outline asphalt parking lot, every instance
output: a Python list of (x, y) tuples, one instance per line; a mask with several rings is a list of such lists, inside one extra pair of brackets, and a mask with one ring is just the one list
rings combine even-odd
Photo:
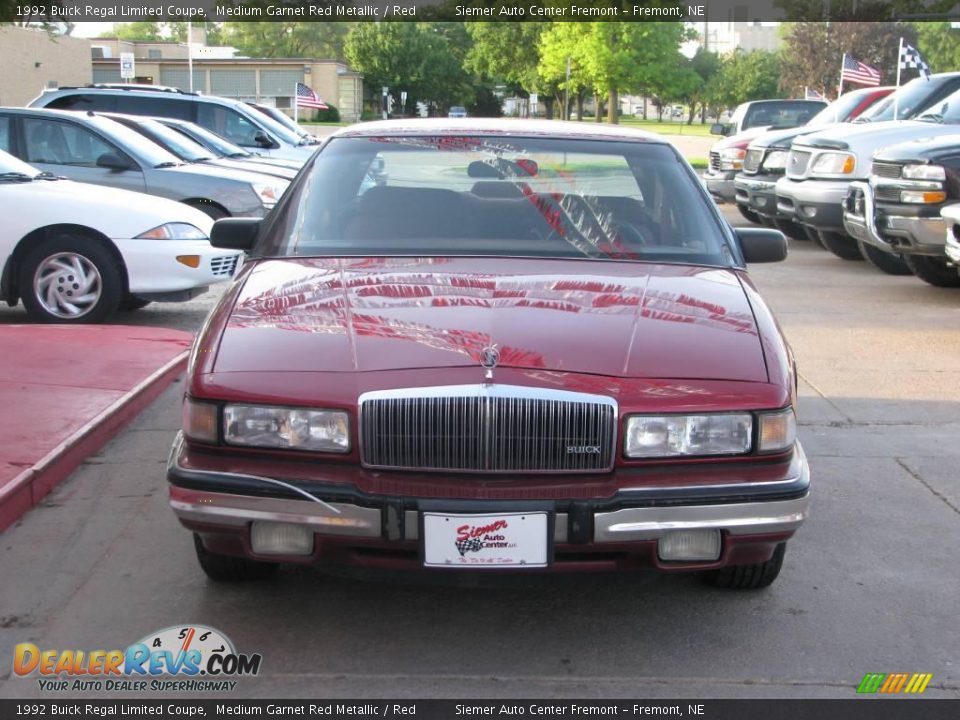
[[(1, 537), (0, 658), (22, 641), (59, 649), (124, 647), (156, 629), (190, 622), (216, 626), (243, 652), (263, 653), (261, 676), (242, 680), (236, 694), (242, 697), (686, 697), (852, 697), (865, 672), (933, 672), (926, 696), (960, 698), (960, 624), (956, 623), (960, 582), (956, 552), (960, 539), (960, 292), (934, 288), (914, 278), (885, 276), (864, 263), (844, 262), (808, 243), (794, 242), (787, 262), (753, 267), (751, 274), (778, 316), (799, 362), (801, 435), (815, 483), (811, 518), (789, 546), (782, 575), (769, 590), (743, 593), (707, 589), (692, 576), (533, 578), (498, 586), (391, 584), (330, 577), (306, 570), (284, 571), (275, 583), (220, 587), (207, 580), (195, 562), (191, 541), (167, 507), (164, 462), (179, 419), (181, 380), (103, 450)], [(153, 306), (124, 316), (122, 321), (195, 330), (216, 298), (212, 293), (181, 306)], [(0, 697), (40, 697), (36, 679), (11, 678), (9, 660), (0, 665)], [(0, 322), (23, 322), (23, 310), (2, 309)]]

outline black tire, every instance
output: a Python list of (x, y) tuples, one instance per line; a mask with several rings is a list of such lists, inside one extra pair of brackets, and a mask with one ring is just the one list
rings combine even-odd
[(740, 213), (745, 219), (754, 224), (761, 225), (763, 224), (759, 215), (745, 206), (738, 203), (737, 207)]
[(860, 252), (855, 239), (837, 232), (829, 231), (819, 231), (820, 239), (825, 248), (841, 259), (852, 261), (862, 261), (863, 257)]
[(826, 248), (819, 236), (819, 232), (815, 229), (811, 227), (804, 225), (799, 226), (804, 230), (809, 240), (826, 251)]
[[(33, 320), (44, 323), (89, 324), (104, 322), (117, 310), (123, 296), (123, 282), (121, 266), (111, 252), (96, 240), (78, 235), (59, 235), (41, 241), (29, 250), (19, 268), (19, 294), (28, 314)], [(93, 295), (97, 296), (91, 302), (71, 305), (79, 311), (74, 314), (66, 303)], [(69, 267), (75, 261), (85, 275), (79, 277), (72, 275)], [(52, 289), (42, 299), (39, 294), (44, 286)]]
[(960, 287), (960, 274), (957, 267), (947, 265), (945, 258), (915, 255), (909, 255), (904, 258), (907, 265), (913, 274), (922, 280), (936, 287), (953, 288)]
[(803, 226), (789, 220), (774, 220), (774, 226), (788, 237), (794, 240), (803, 241), (809, 241), (810, 239)]
[(202, 212), (207, 215), (215, 221), (224, 218), (231, 216), (226, 210), (210, 202), (198, 201), (184, 203)]
[(703, 578), (706, 583), (718, 588), (731, 589), (745, 589), (749, 590), (767, 587), (776, 580), (781, 570), (786, 548), (786, 543), (780, 543), (776, 548), (771, 559), (765, 562), (750, 565), (732, 566), (705, 573)]
[(150, 305), (152, 301), (141, 299), (131, 295), (127, 295), (120, 303), (119, 310), (123, 312), (130, 312), (138, 310)]
[(904, 275), (910, 275), (911, 271), (901, 255), (897, 254), (888, 253), (872, 245), (861, 240), (857, 240), (859, 250), (864, 259), (869, 263), (886, 274), (903, 276)]
[(278, 567), (275, 563), (258, 562), (238, 557), (223, 555), (211, 552), (205, 548), (199, 535), (194, 534), (194, 543), (197, 556), (200, 566), (209, 578), (218, 582), (244, 582), (269, 579), (275, 575)]

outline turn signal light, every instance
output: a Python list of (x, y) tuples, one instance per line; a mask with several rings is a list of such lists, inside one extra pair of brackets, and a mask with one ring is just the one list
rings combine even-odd
[(196, 255), (179, 255), (175, 257), (177, 261), (186, 266), (193, 268), (198, 268), (200, 264), (200, 256)]

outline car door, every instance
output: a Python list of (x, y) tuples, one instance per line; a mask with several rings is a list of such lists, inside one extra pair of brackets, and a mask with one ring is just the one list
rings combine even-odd
[[(40, 169), (77, 181), (142, 192), (146, 190), (144, 175), (138, 164), (128, 155), (93, 131), (79, 124), (59, 119), (32, 117), (23, 117), (21, 125), (22, 141), (21, 159)], [(118, 162), (126, 167), (117, 167)]]

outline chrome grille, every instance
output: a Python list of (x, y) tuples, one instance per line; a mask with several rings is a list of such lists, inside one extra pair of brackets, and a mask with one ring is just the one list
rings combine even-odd
[(900, 187), (879, 185), (874, 187), (874, 196), (877, 201), (900, 203)]
[(759, 168), (764, 155), (764, 150), (760, 149), (748, 149), (743, 162), (743, 171), (748, 174), (756, 174)]
[(709, 152), (709, 162), (711, 171), (719, 172), (721, 167), (720, 153), (716, 152)]
[(787, 166), (787, 175), (794, 177), (802, 177), (806, 172), (811, 156), (811, 152), (805, 151), (791, 150), (788, 157)]
[(239, 255), (231, 255), (229, 256), (219, 256), (211, 259), (211, 273), (218, 276), (224, 276), (228, 277), (232, 276), (237, 265)]
[(877, 162), (873, 162), (872, 167), (872, 174), (879, 177), (893, 179), (897, 179), (901, 177), (902, 169), (902, 165), (891, 163)]
[[(469, 385), (380, 391), (363, 394), (360, 399), (361, 456), (367, 467), (470, 472), (595, 472), (611, 469), (614, 459), (617, 413), (617, 401), (603, 396), (525, 387), (498, 385)], [(597, 451), (582, 452), (586, 447)]]

